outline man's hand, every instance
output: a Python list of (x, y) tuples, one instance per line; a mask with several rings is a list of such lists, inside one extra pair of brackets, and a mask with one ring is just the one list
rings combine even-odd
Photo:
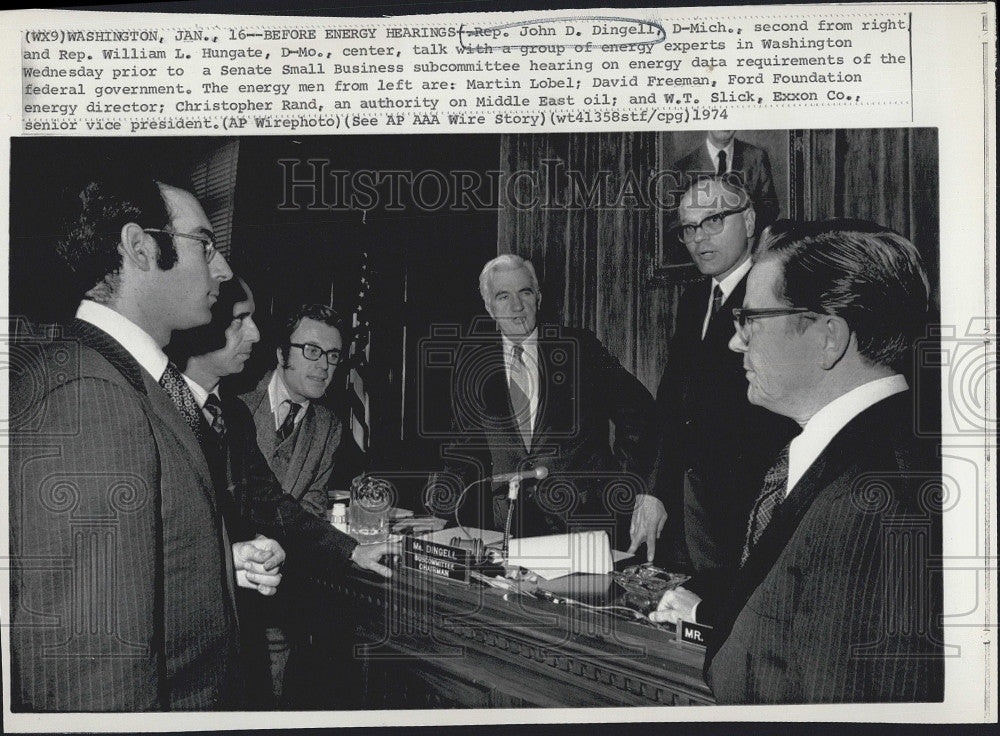
[(306, 492), (300, 500), (300, 504), (308, 511), (321, 519), (325, 518), (327, 507), (327, 499), (325, 491), (313, 489)]
[(285, 559), (285, 552), (277, 541), (259, 535), (256, 539), (244, 542), (237, 542), (232, 545), (233, 559), (238, 587), (254, 589), (266, 596), (274, 595), (281, 580), (280, 568)]
[(640, 545), (645, 543), (647, 551), (647, 561), (652, 562), (654, 557), (656, 541), (662, 531), (667, 519), (667, 513), (661, 501), (653, 495), (641, 494), (636, 497), (630, 528), (631, 545), (627, 551), (630, 555), (635, 553)]
[(678, 620), (682, 620), (693, 623), (698, 623), (695, 619), (695, 608), (701, 600), (698, 595), (682, 587), (678, 587), (666, 592), (658, 604), (657, 610), (650, 613), (649, 617), (653, 622), (660, 623), (666, 622), (676, 624)]
[(387, 578), (392, 576), (392, 570), (379, 562), (383, 556), (402, 554), (402, 545), (401, 541), (388, 542), (364, 545), (358, 544), (352, 552), (351, 560), (361, 568), (376, 572)]

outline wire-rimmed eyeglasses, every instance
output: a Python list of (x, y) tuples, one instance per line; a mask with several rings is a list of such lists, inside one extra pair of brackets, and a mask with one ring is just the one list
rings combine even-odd
[(177, 232), (170, 229), (148, 228), (144, 228), (142, 232), (149, 233), (159, 233), (168, 234), (172, 236), (187, 238), (196, 240), (203, 244), (205, 261), (210, 262), (217, 251), (217, 246), (213, 238), (207, 235), (201, 234), (190, 234)]

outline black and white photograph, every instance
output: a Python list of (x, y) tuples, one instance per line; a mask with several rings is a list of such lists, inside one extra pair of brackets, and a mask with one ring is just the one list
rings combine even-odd
[(10, 141), (10, 250), (10, 697), (13, 712), (238, 711), (377, 711), (435, 709), (942, 702), (946, 680), (941, 564), (940, 366), (927, 357), (940, 354), (939, 137), (933, 127), (455, 135), (19, 138)]

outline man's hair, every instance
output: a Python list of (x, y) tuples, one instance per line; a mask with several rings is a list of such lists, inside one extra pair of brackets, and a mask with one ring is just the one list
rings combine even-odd
[(336, 329), (340, 335), (342, 341), (346, 340), (345, 325), (338, 312), (328, 306), (320, 304), (302, 304), (289, 314), (282, 324), (282, 330), (278, 337), (278, 346), (282, 356), (282, 366), (286, 367), (289, 356), (291, 336), (304, 319), (311, 319), (320, 322)]
[(514, 254), (503, 254), (486, 263), (479, 276), (479, 289), (484, 302), (488, 303), (491, 297), (490, 286), (492, 275), (495, 271), (515, 271), (523, 268), (528, 271), (532, 287), (536, 293), (539, 292), (539, 285), (535, 270), (531, 261)]
[(779, 221), (772, 226), (755, 257), (756, 262), (776, 260), (783, 266), (782, 282), (776, 286), (776, 297), (796, 307), (805, 307), (817, 313), (835, 315), (844, 319), (856, 336), (859, 353), (873, 364), (898, 369), (905, 364), (914, 340), (922, 334), (928, 317), (930, 286), (919, 252), (911, 242), (894, 231), (867, 221), (842, 219), (817, 222)]
[(237, 276), (220, 284), (218, 297), (211, 309), (211, 318), (209, 323), (188, 329), (174, 332), (165, 351), (169, 359), (183, 371), (190, 359), (219, 350), (225, 346), (226, 340), (225, 334), (234, 319), (234, 306), (249, 299), (249, 287)]
[[(99, 301), (106, 301), (105, 297), (116, 290), (118, 275), (123, 264), (123, 257), (118, 248), (121, 238), (121, 230), (127, 223), (135, 223), (145, 228), (167, 228), (171, 219), (162, 195), (159, 182), (149, 177), (126, 178), (122, 177), (106, 177), (88, 183), (79, 194), (80, 206), (65, 228), (66, 234), (57, 244), (57, 253), (75, 278), (80, 297), (86, 294)], [(171, 237), (164, 234), (152, 233), (158, 248), (157, 265), (166, 271), (177, 262), (177, 253)]]
[(752, 199), (748, 191), (741, 181), (740, 177), (731, 173), (721, 175), (703, 176), (697, 178), (686, 188), (683, 196), (689, 196), (694, 207), (707, 206), (714, 197), (709, 197), (710, 188), (718, 187), (722, 189), (725, 209), (735, 209), (749, 202), (751, 207), (753, 207)]

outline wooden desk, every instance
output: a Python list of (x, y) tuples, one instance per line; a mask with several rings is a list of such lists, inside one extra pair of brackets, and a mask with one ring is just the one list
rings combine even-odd
[[(354, 707), (370, 709), (449, 707), (573, 707), (710, 704), (714, 701), (701, 676), (703, 651), (675, 640), (673, 632), (576, 607), (542, 601), (473, 584), (469, 586), (399, 568), (391, 583), (358, 569), (338, 583), (285, 581), (301, 587), (294, 600), (306, 601), (299, 610), (310, 644), (312, 659), (306, 666), (311, 682), (328, 676), (340, 683), (335, 690), (354, 689), (357, 700), (318, 702), (313, 707)], [(599, 588), (611, 585), (609, 576), (585, 576)], [(581, 599), (594, 592), (577, 583), (574, 597)], [(345, 645), (352, 632), (360, 644)]]

